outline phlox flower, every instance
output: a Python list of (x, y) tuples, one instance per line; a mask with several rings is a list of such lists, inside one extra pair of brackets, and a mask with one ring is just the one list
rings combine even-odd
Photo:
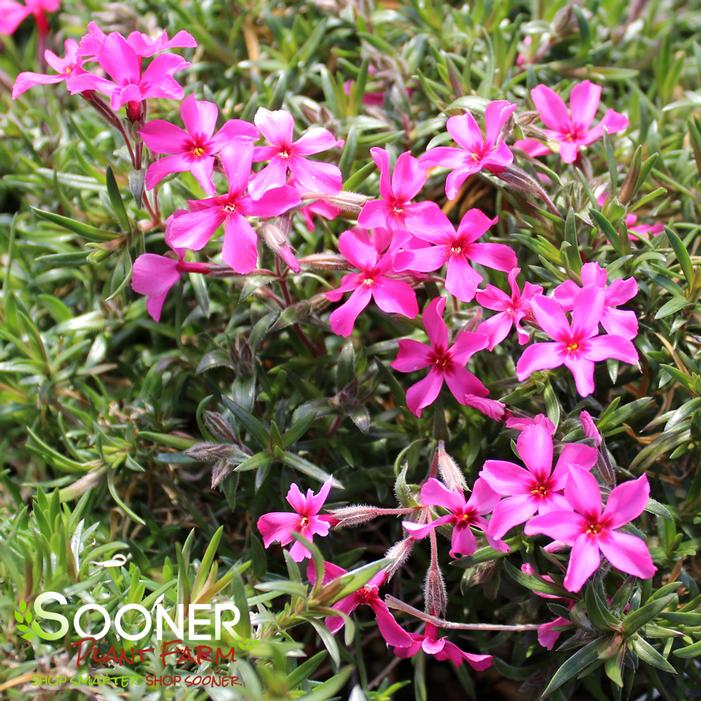
[(14, 0), (0, 0), (0, 34), (12, 35), (23, 21), (31, 15), (35, 19), (39, 33), (44, 36), (48, 34), (49, 28), (46, 14), (56, 12), (61, 4), (61, 0), (26, 0), (22, 3)]
[(164, 178), (172, 173), (190, 171), (207, 194), (214, 195), (215, 189), (212, 179), (215, 157), (233, 138), (254, 141), (258, 138), (257, 128), (245, 121), (234, 119), (226, 121), (219, 130), (215, 132), (218, 113), (218, 108), (215, 103), (197, 100), (191, 94), (180, 104), (180, 113), (185, 129), (164, 120), (152, 120), (146, 123), (139, 132), (148, 148), (155, 154), (169, 154), (149, 165), (145, 180), (146, 187), (150, 189), (154, 187)]
[(344, 232), (339, 239), (339, 251), (359, 272), (345, 275), (337, 289), (325, 293), (328, 300), (336, 302), (347, 292), (352, 293), (346, 302), (331, 313), (329, 321), (333, 332), (344, 337), (351, 334), (357, 317), (372, 299), (383, 312), (396, 313), (409, 318), (414, 318), (419, 312), (415, 293), (411, 285), (393, 276), (392, 257), (390, 252), (381, 253), (376, 242), (378, 238), (386, 238), (386, 232), (380, 230), (371, 235), (363, 229), (356, 228)]
[(359, 225), (367, 229), (384, 228), (392, 232), (405, 231), (415, 235), (421, 232), (430, 233), (445, 217), (436, 203), (427, 201), (419, 202), (412, 201), (422, 188), (427, 178), (425, 167), (408, 152), (402, 153), (397, 159), (393, 172), (391, 172), (389, 151), (374, 146), (370, 151), (373, 160), (380, 171), (380, 199), (370, 201), (365, 204), (358, 218)]
[(528, 427), (534, 425), (541, 425), (552, 435), (555, 433), (556, 427), (552, 421), (544, 414), (541, 413), (533, 417), (529, 417), (512, 414), (506, 418), (506, 427), (520, 431), (524, 430)]
[[(315, 229), (314, 217), (319, 217), (331, 221), (335, 219), (341, 214), (341, 210), (337, 207), (322, 199), (317, 200), (313, 200), (308, 204), (300, 208), (299, 212), (302, 216), (307, 229), (312, 233)], [(290, 183), (294, 186), (294, 182)]]
[(494, 508), (489, 525), (489, 535), (494, 538), (500, 538), (513, 527), (528, 520), (534, 514), (569, 508), (567, 502), (561, 492), (565, 488), (570, 468), (575, 465), (587, 470), (592, 468), (597, 459), (597, 451), (590, 446), (574, 443), (565, 444), (553, 469), (552, 463), (554, 450), (552, 434), (544, 426), (535, 424), (524, 429), (516, 441), (516, 452), (525, 464), (525, 468), (507, 460), (487, 460), (479, 474), (494, 491), (504, 497)]
[[(116, 110), (129, 103), (131, 111), (147, 98), (182, 99), (184, 93), (181, 85), (173, 78), (173, 74), (187, 67), (190, 63), (176, 54), (166, 53), (156, 56), (143, 71), (141, 58), (123, 36), (117, 33), (110, 33), (105, 39), (96, 61), (110, 78), (105, 78), (89, 72), (70, 75), (66, 84), (71, 95), (89, 90), (95, 90), (109, 97), (111, 109)], [(130, 112), (130, 118), (135, 119), (141, 114), (137, 112)]]
[[(485, 515), (490, 513), (501, 498), (483, 479), (477, 479), (468, 500), (466, 500), (462, 491), (458, 489), (451, 490), (434, 478), (430, 478), (421, 488), (419, 498), (422, 506), (442, 507), (449, 512), (426, 524), (404, 521), (403, 526), (410, 535), (417, 539), (425, 538), (432, 530), (440, 526), (449, 524), (453, 526), (451, 537), (451, 547), (449, 553), (452, 558), (471, 555), (477, 550), (477, 542), (472, 530), (473, 526), (486, 533), (488, 524)], [(508, 547), (505, 543), (489, 538), (489, 543), (495, 548), (508, 553)]]
[(279, 542), (283, 547), (294, 541), (289, 553), (297, 563), (311, 557), (311, 553), (300, 541), (296, 541), (291, 534), (297, 532), (309, 541), (313, 540), (314, 535), (326, 536), (334, 520), (332, 516), (318, 514), (328, 498), (333, 479), (328, 479), (316, 494), (309, 488), (304, 496), (296, 484), (290, 486), (286, 499), (295, 512), (270, 512), (260, 516), (257, 522), (257, 527), (263, 538), (264, 547), (268, 548), (273, 542)]
[(649, 499), (649, 484), (646, 476), (621, 484), (612, 490), (603, 511), (600, 487), (592, 474), (578, 467), (572, 466), (564, 492), (569, 508), (565, 510), (559, 510), (535, 517), (526, 524), (525, 531), (527, 535), (544, 534), (556, 540), (572, 546), (564, 586), (569, 591), (578, 592), (589, 577), (600, 565), (600, 552), (616, 568), (628, 574), (645, 579), (651, 578), (656, 571), (645, 540), (618, 530), (639, 516), (645, 508)]
[(425, 654), (432, 655), (439, 661), (450, 660), (457, 668), (465, 661), (475, 670), (480, 671), (487, 669), (492, 665), (493, 659), (491, 655), (474, 654), (464, 651), (445, 637), (438, 637), (439, 630), (434, 624), (426, 623), (425, 633), (414, 633), (410, 634), (413, 641), (409, 646), (393, 648), (394, 655), (401, 658), (412, 658), (422, 650)]
[(632, 365), (638, 362), (638, 354), (630, 340), (618, 335), (599, 335), (599, 323), (604, 312), (605, 294), (602, 289), (588, 285), (574, 296), (571, 322), (567, 320), (564, 309), (557, 301), (541, 295), (533, 298), (531, 304), (538, 326), (554, 341), (534, 344), (527, 347), (519, 359), (516, 367), (518, 380), (522, 381), (538, 370), (551, 369), (564, 365), (573, 373), (578, 393), (584, 397), (592, 393), (595, 388), (593, 375), (595, 362), (613, 358)]
[(167, 221), (166, 229), (169, 239), (174, 245), (194, 250), (201, 250), (220, 226), (224, 225), (224, 237), (222, 251), (222, 259), (239, 274), (247, 274), (257, 266), (257, 234), (245, 217), (272, 217), (277, 216), (300, 204), (300, 197), (294, 188), (285, 186), (269, 190), (255, 201), (247, 192), (253, 155), (253, 146), (250, 140), (235, 139), (219, 152), (219, 157), (228, 181), (228, 193), (199, 200), (188, 200), (189, 211), (177, 212)]
[(445, 309), (445, 298), (441, 297), (433, 300), (425, 306), (422, 322), (429, 338), (429, 345), (410, 339), (399, 339), (399, 352), (390, 366), (400, 372), (410, 372), (430, 368), (426, 377), (409, 388), (406, 394), (408, 409), (418, 417), (424, 408), (434, 402), (445, 381), (456, 400), (462, 404), (467, 404), (465, 399), (467, 395), (488, 396), (488, 390), (477, 377), (466, 369), (465, 365), (473, 354), (488, 347), (488, 339), (484, 334), (462, 331), (457, 336), (454, 343), (450, 346), (448, 329), (442, 317)]
[(15, 99), (31, 88), (40, 85), (56, 84), (67, 80), (69, 76), (83, 72), (81, 60), (78, 56), (78, 43), (72, 39), (66, 39), (64, 43), (64, 58), (60, 57), (50, 50), (43, 52), (46, 63), (57, 73), (53, 74), (43, 74), (32, 72), (23, 72), (18, 75), (15, 81), (12, 92), (12, 98)]
[(421, 272), (432, 272), (447, 264), (445, 287), (453, 295), (462, 301), (469, 302), (475, 297), (478, 285), (483, 281), (482, 275), (473, 268), (471, 262), (500, 271), (509, 272), (517, 266), (517, 259), (512, 249), (505, 244), (476, 242), (487, 230), (498, 221), (497, 217), (491, 219), (479, 209), (474, 208), (467, 211), (456, 230), (443, 213), (436, 217), (432, 229), (413, 232), (414, 236), (431, 245), (400, 250), (395, 257), (395, 269), (400, 270), (411, 270)]
[(583, 287), (590, 286), (601, 288), (605, 292), (603, 313), (600, 322), (607, 333), (629, 339), (635, 338), (638, 333), (638, 322), (634, 311), (617, 309), (634, 297), (638, 291), (638, 285), (634, 278), (618, 279), (607, 285), (608, 276), (607, 271), (594, 261), (582, 265), (581, 272), (582, 288), (570, 279), (555, 287), (553, 297), (562, 307), (566, 311), (572, 311), (575, 297)]
[(268, 161), (268, 164), (251, 180), (250, 191), (254, 197), (258, 197), (267, 190), (286, 185), (288, 172), (292, 174), (297, 188), (302, 192), (325, 194), (336, 194), (342, 189), (342, 173), (336, 165), (319, 161), (311, 160), (307, 156), (342, 146), (344, 142), (336, 139), (329, 130), (319, 127), (308, 129), (299, 139), (294, 140), (294, 121), (291, 114), (283, 110), (270, 111), (264, 108), (259, 108), (253, 120), (269, 145), (255, 147), (253, 158), (254, 162)]
[[(547, 127), (544, 131), (550, 142), (556, 144), (563, 162), (572, 163), (577, 159), (581, 150), (595, 141), (603, 137), (604, 133), (617, 133), (625, 130), (628, 125), (628, 117), (610, 108), (599, 123), (591, 126), (600, 104), (602, 87), (585, 80), (575, 85), (570, 92), (570, 105), (569, 109), (560, 96), (547, 86), (540, 84), (531, 90), (531, 96), (542, 121)], [(532, 155), (541, 155), (536, 153), (531, 150)]]
[(602, 441), (602, 437), (591, 415), (585, 410), (580, 411), (580, 419), (585, 437), (592, 439), (597, 447), (601, 445)]
[(457, 197), (460, 187), (468, 178), (484, 169), (497, 173), (513, 162), (513, 154), (502, 139), (502, 132), (504, 128), (517, 106), (505, 100), (491, 101), (485, 109), (485, 130), (484, 135), (472, 114), (468, 112), (462, 115), (452, 117), (447, 120), (446, 128), (459, 147), (438, 147), (431, 149), (419, 159), (424, 166), (443, 166), (453, 171), (447, 177), (445, 186), (446, 196), (451, 200)]
[(477, 291), (475, 298), (480, 306), (499, 312), (480, 324), (478, 331), (487, 335), (490, 341), (489, 350), (493, 350), (495, 346), (504, 340), (513, 326), (517, 332), (518, 340), (521, 345), (528, 343), (530, 337), (528, 332), (521, 326), (521, 321), (533, 319), (530, 302), (535, 295), (542, 294), (543, 290), (541, 286), (525, 283), (522, 292), (518, 286), (517, 278), (521, 268), (514, 267), (508, 274), (508, 280), (511, 292), (510, 296), (490, 283), (482, 290)]

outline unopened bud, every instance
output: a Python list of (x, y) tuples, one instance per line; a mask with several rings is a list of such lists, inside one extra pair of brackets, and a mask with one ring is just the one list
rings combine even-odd
[(433, 563), (427, 570), (424, 587), (424, 596), (425, 610), (432, 615), (442, 617), (445, 611), (447, 604), (447, 593), (443, 576), (437, 564)]
[(232, 447), (226, 444), (208, 443), (198, 443), (185, 450), (185, 454), (199, 462), (210, 463), (226, 457), (230, 455)]
[(299, 259), (298, 262), (308, 268), (323, 270), (347, 270), (351, 268), (348, 263), (342, 256), (333, 254), (313, 254)]
[(203, 414), (203, 420), (206, 427), (213, 436), (218, 440), (231, 443), (236, 442), (236, 437), (233, 430), (221, 413), (207, 410)]
[(622, 185), (617, 198), (620, 203), (624, 205), (631, 201), (637, 190), (638, 181), (642, 165), (642, 147), (638, 146), (634, 154), (632, 161), (625, 179)]
[(325, 200), (342, 210), (344, 213), (356, 215), (359, 214), (364, 204), (370, 200), (370, 197), (358, 193), (341, 191), (335, 195), (326, 196)]
[(397, 542), (386, 551), (385, 557), (392, 561), (386, 569), (388, 582), (397, 571), (401, 569), (410, 555), (414, 547), (415, 539), (411, 537), (406, 538)]
[(329, 514), (339, 520), (335, 527), (350, 527), (359, 525), (370, 521), (380, 515), (380, 510), (376, 507), (365, 505), (354, 505), (350, 506), (329, 510)]
[(437, 463), (439, 473), (445, 485), (452, 491), (459, 490), (463, 491), (467, 490), (467, 483), (461, 471), (455, 462), (445, 449), (444, 443), (441, 439), (438, 444), (437, 451)]
[(574, 4), (569, 4), (562, 8), (555, 14), (551, 27), (552, 33), (558, 37), (563, 37), (578, 31), (578, 25), (577, 16), (574, 8)]
[(260, 228), (260, 233), (267, 246), (278, 256), (296, 273), (301, 271), (300, 265), (295, 256), (289, 241), (290, 222), (289, 218), (278, 217), (278, 218), (265, 222)]

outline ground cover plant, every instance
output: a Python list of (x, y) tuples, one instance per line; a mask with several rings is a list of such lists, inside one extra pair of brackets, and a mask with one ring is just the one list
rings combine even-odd
[(0, 0), (0, 246), (2, 278), (0, 345), (0, 690), (2, 698), (399, 700), (406, 699), (689, 699), (700, 685), (701, 599), (698, 562), (701, 417), (700, 321), (701, 13), (696, 2), (473, 2), (118, 3)]

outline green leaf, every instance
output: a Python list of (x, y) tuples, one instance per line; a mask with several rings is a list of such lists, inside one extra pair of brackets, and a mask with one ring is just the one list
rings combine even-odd
[(542, 696), (545, 697), (551, 694), (567, 682), (574, 678), (581, 672), (591, 665), (597, 662), (598, 658), (598, 652), (603, 638), (597, 638), (580, 649), (558, 668), (545, 689)]
[(641, 660), (663, 671), (673, 674), (677, 674), (675, 668), (668, 662), (666, 658), (644, 639), (638, 636), (633, 636), (629, 643), (635, 652)]
[(35, 208), (31, 209), (41, 218), (52, 222), (81, 236), (89, 241), (100, 242), (111, 241), (120, 237), (119, 233), (104, 230), (77, 220), (47, 211)]
[(674, 592), (658, 599), (651, 601), (634, 611), (628, 614), (623, 620), (622, 628), (624, 635), (629, 636), (647, 623), (652, 620), (673, 602), (676, 602), (678, 598)]

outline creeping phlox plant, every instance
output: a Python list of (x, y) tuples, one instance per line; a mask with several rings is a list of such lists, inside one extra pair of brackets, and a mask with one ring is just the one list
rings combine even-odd
[[(534, 284), (525, 258), (530, 249), (510, 233), (503, 214), (456, 204), (480, 175), (515, 192), (530, 215), (534, 199), (545, 215), (558, 216), (555, 167), (568, 168), (592, 184), (592, 210), (598, 214), (620, 195), (594, 177), (586, 154), (596, 146), (605, 148), (612, 169), (613, 148), (629, 127), (629, 117), (605, 106), (607, 97), (594, 79), (576, 80), (566, 95), (539, 83), (523, 93), (523, 100), (476, 100), (474, 109), (453, 110), (422, 152), (378, 141), (369, 150), (365, 179), (344, 178), (340, 164), (348, 135), (326, 122), (303, 124), (292, 110), (257, 107), (246, 119), (224, 117), (232, 108), (187, 89), (184, 77), (197, 66), (182, 55), (198, 46), (190, 32), (124, 35), (90, 22), (82, 39), (66, 39), (63, 58), (47, 49), (43, 57), (51, 72), (18, 74), (12, 94), (17, 99), (36, 86), (58, 85), (97, 113), (122, 141), (132, 168), (130, 190), (148, 216), (141, 228), (159, 234), (133, 262), (130, 285), (155, 323), (177, 314), (174, 298), (207, 278), (220, 285), (276, 279), (281, 295), (261, 284), (259, 293), (291, 319), (289, 325), (310, 355), (320, 354), (320, 343), (308, 336), (296, 310), (313, 309), (324, 322), (324, 333), (351, 338), (362, 315), (403, 331), (380, 341), (393, 357), (381, 367), (383, 381), (400, 391), (403, 412), (395, 420), (421, 425), (433, 413), (440, 436), (443, 407), (465, 407), (482, 421), (500, 425), (512, 441), (513, 459), (489, 451), (470, 482), (439, 439), (418, 484), (408, 483), (406, 466), (399, 461), (395, 487), (396, 504), (347, 504), (342, 486), (287, 450), (294, 440), (277, 434), (265, 468), (278, 458), (323, 483), (317, 490), (293, 482), (287, 494), (288, 510), (263, 512), (255, 522), (264, 547), (294, 562), (323, 606), (324, 628), (315, 627), (326, 640), (348, 626), (355, 609), (368, 608), (391, 654), (403, 659), (423, 654), (480, 671), (492, 667), (495, 658), (471, 642), (452, 640), (454, 630), (520, 634), (535, 630), (541, 647), (552, 649), (565, 635), (574, 649), (584, 625), (581, 603), (591, 597), (607, 622), (601, 578), (618, 589), (655, 578), (657, 567), (638, 518), (664, 508), (651, 500), (647, 474), (619, 481), (596, 416), (582, 409), (577, 426), (563, 432), (551, 412), (528, 415), (514, 404), (515, 394), (486, 379), (483, 369), (515, 348), (509, 369), (517, 384), (548, 377), (570, 386), (574, 397), (591, 398), (606, 372), (614, 385), (635, 381), (640, 372), (639, 321), (632, 307), (642, 281), (605, 266), (595, 249), (574, 253), (575, 265), (558, 257)], [(444, 579), (450, 567), (521, 555), (512, 577), (531, 586), (556, 615), (500, 625), (447, 619), (450, 595)], [(371, 529), (393, 517), (400, 536), (360, 581), (342, 560), (320, 555), (343, 528)], [(611, 623), (609, 647), (587, 648), (574, 672), (552, 682), (551, 691), (605, 657), (623, 665), (627, 630)], [(0, 18), (0, 30), (10, 34), (25, 17), (33, 15), (41, 32), (57, 2), (12, 3), (11, 17)], [(664, 232), (662, 224), (627, 214), (622, 245), (636, 251)], [(339, 226), (335, 249), (300, 255), (302, 230), (313, 232), (321, 219)], [(395, 598), (403, 578), (413, 578), (421, 566), (423, 601)], [(659, 652), (637, 637), (633, 646), (640, 658), (666, 671)], [(295, 298), (287, 283), (299, 275), (307, 296)], [(244, 470), (257, 468), (256, 456), (243, 454)], [(368, 91), (363, 104), (375, 106), (383, 99)], [(519, 57), (519, 66), (533, 61), (535, 48)], [(444, 205), (425, 194), (445, 191)], [(168, 183), (167, 207), (158, 197)], [(620, 689), (615, 669), (606, 671)]]

